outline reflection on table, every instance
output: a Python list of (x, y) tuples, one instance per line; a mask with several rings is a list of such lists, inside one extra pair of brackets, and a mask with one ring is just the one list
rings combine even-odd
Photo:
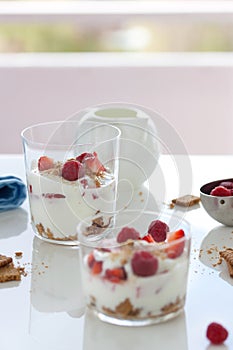
[(32, 273), (31, 282), (31, 297), (30, 320), (30, 334), (38, 340), (42, 344), (49, 344), (56, 349), (63, 349), (64, 344), (59, 343), (65, 338), (75, 341), (75, 334), (72, 319), (75, 318), (79, 319), (83, 315), (85, 310), (83, 292), (82, 294), (79, 258), (79, 248), (52, 244), (46, 242), (36, 237), (35, 236), (33, 243)]

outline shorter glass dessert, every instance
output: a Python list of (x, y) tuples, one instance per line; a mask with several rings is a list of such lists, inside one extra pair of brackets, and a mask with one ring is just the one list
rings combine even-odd
[(94, 311), (101, 320), (117, 325), (138, 326), (162, 322), (177, 316), (184, 308), (186, 295), (190, 250), (190, 228), (188, 223), (181, 217), (174, 215), (169, 215), (153, 212), (126, 211), (125, 211), (111, 217), (107, 216), (97, 215), (84, 221), (78, 225), (78, 235), (81, 249), (82, 283), (87, 305)]

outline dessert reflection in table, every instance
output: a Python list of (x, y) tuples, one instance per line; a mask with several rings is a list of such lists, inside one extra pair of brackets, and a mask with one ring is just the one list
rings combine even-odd
[(120, 350), (126, 350), (130, 349), (139, 350), (145, 349), (150, 350), (156, 349), (159, 343), (159, 349), (170, 349), (177, 350), (181, 349), (188, 350), (187, 334), (186, 327), (186, 318), (185, 313), (183, 313), (174, 319), (163, 323), (151, 326), (147, 326), (142, 328), (134, 327), (122, 327), (109, 324), (101, 321), (88, 310), (85, 315), (84, 337), (83, 342), (83, 350), (98, 350), (103, 349)]
[(210, 231), (204, 238), (201, 243), (200, 250), (199, 258), (202, 263), (217, 272), (219, 272), (219, 277), (231, 285), (233, 285), (233, 279), (230, 277), (228, 269), (225, 261), (221, 260), (220, 257), (219, 252), (224, 250), (227, 248), (233, 248), (233, 238), (232, 227), (225, 226), (221, 225), (218, 225)]
[(80, 318), (84, 313), (85, 309), (84, 304), (84, 299), (81, 286), (81, 282), (79, 258), (79, 248), (53, 244), (48, 243), (36, 237), (35, 236), (33, 243), (32, 271), (31, 284), (31, 296), (30, 319), (30, 335), (37, 339), (37, 342), (49, 344), (56, 349), (63, 349), (63, 345), (59, 342), (64, 342), (64, 337), (74, 341), (76, 336), (74, 326), (74, 318), (77, 318), (77, 326), (80, 322), (81, 328), (83, 324)]

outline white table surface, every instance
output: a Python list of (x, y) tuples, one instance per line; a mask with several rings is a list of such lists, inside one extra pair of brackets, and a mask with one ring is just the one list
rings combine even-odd
[[(78, 262), (78, 250), (41, 242), (41, 240), (35, 238), (30, 223), (28, 200), (17, 210), (0, 213), (0, 254), (14, 256), (15, 251), (23, 251), (23, 258), (18, 260), (28, 273), (20, 282), (10, 282), (0, 284), (0, 349), (16, 350), (61, 349), (67, 350), (71, 349), (96, 350), (140, 349), (187, 350), (233, 349), (233, 279), (229, 278), (225, 264), (213, 267), (219, 256), (214, 250), (212, 254), (207, 254), (207, 249), (217, 246), (219, 250), (226, 244), (233, 247), (233, 228), (224, 227), (209, 217), (201, 206), (186, 213), (185, 217), (192, 225), (192, 243), (187, 298), (184, 313), (171, 321), (162, 324), (137, 328), (115, 326), (101, 322), (88, 311), (80, 317), (82, 303), (79, 279), (75, 267)], [(232, 167), (233, 157), (229, 156), (191, 156), (193, 179), (191, 191), (194, 195), (199, 195), (199, 189), (201, 185), (212, 180), (233, 177)], [(176, 179), (170, 168), (168, 156), (161, 156), (159, 170), (160, 175), (149, 180), (150, 196), (168, 201), (176, 196)], [(5, 175), (9, 174), (18, 176), (25, 181), (23, 155), (1, 155), (0, 160), (0, 174)], [(207, 326), (211, 322), (220, 322), (229, 330), (229, 337), (223, 346), (211, 346), (205, 335)], [(166, 182), (165, 193), (161, 199), (160, 186), (159, 181)], [(199, 259), (199, 250), (203, 250)]]

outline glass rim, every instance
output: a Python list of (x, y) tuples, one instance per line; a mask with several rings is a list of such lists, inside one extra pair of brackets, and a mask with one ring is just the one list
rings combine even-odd
[[(24, 142), (28, 145), (41, 146), (45, 146), (46, 144), (45, 142), (38, 142), (31, 140), (26, 136), (25, 135), (28, 131), (49, 125), (51, 126), (53, 125), (59, 127), (64, 123), (65, 124), (74, 124), (80, 126), (87, 125), (89, 124), (93, 126), (93, 129), (97, 128), (102, 127), (102, 126), (107, 127), (112, 130), (115, 130), (116, 134), (115, 136), (112, 136), (107, 139), (105, 139), (101, 142), (112, 141), (110, 140), (119, 139), (121, 135), (121, 130), (116, 126), (108, 123), (91, 121), (86, 120), (85, 122), (81, 123), (76, 120), (59, 120), (57, 121), (45, 122), (33, 124), (25, 128), (21, 131), (21, 137)], [(52, 144), (47, 144), (51, 147), (54, 146), (58, 147), (57, 146), (61, 147), (64, 146), (68, 146), (68, 143), (60, 144), (54, 143), (50, 143)], [(78, 143), (75, 145), (88, 145), (92, 143), (90, 143)], [(55, 129), (54, 131), (55, 133), (57, 129)], [(96, 143), (102, 143), (98, 142)]]
[[(107, 237), (110, 233), (118, 228), (119, 232), (123, 227), (127, 226), (127, 224), (116, 227), (110, 227), (103, 231), (103, 233), (96, 235), (96, 239), (92, 237), (89, 238), (84, 236), (80, 229), (85, 223), (87, 227), (88, 222), (90, 223), (95, 217), (99, 216), (103, 216), (107, 217), (111, 219), (118, 216), (125, 214), (136, 213), (143, 215), (153, 215), (155, 216), (154, 220), (158, 220), (160, 216), (164, 217), (180, 219), (178, 220), (185, 225), (188, 229), (184, 237), (179, 238), (174, 241), (168, 242), (167, 241), (161, 242), (154, 242), (157, 244), (151, 244), (145, 245), (145, 249), (154, 249), (161, 250), (165, 248), (179, 243), (180, 242), (191, 241), (191, 226), (190, 222), (183, 218), (182, 215), (175, 213), (170, 214), (166, 212), (161, 212), (150, 210), (146, 210), (142, 211), (135, 209), (129, 209), (109, 214), (104, 214), (100, 213), (85, 218), (79, 222), (77, 226), (77, 230), (79, 246), (90, 248), (100, 248), (109, 247), (113, 248), (125, 246), (134, 241), (135, 240), (130, 240), (120, 243), (117, 242), (117, 241), (110, 245), (101, 245), (101, 242), (103, 242), (109, 238), (110, 240), (117, 236), (113, 236)], [(134, 218), (134, 222), (140, 217), (138, 216)], [(131, 227), (136, 229), (133, 223)], [(171, 230), (168, 232), (175, 232), (175, 230)], [(82, 237), (81, 241), (79, 235), (83, 236)], [(143, 232), (139, 232), (140, 235)], [(179, 230), (179, 228), (176, 229)]]

